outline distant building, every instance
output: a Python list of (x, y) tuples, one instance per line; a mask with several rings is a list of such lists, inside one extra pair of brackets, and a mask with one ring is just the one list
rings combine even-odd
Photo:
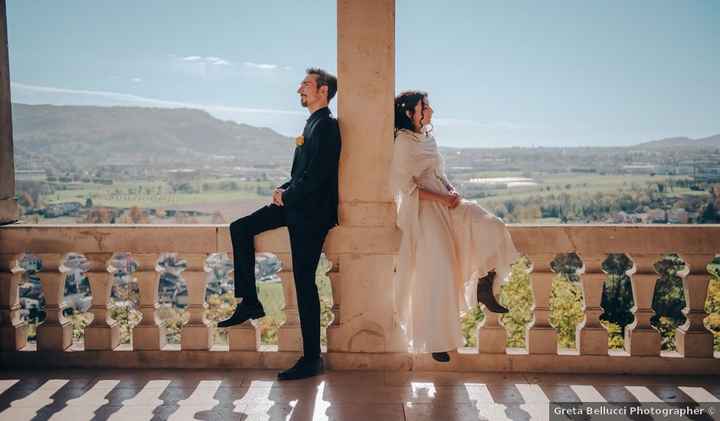
[(657, 173), (657, 167), (651, 164), (637, 163), (625, 165), (621, 167), (624, 172), (632, 174), (650, 174)]
[(43, 170), (15, 170), (15, 177), (16, 181), (19, 180), (42, 180), (46, 179), (46, 172), (43, 168)]
[(80, 210), (84, 206), (79, 202), (67, 202), (63, 203), (51, 204), (45, 208), (44, 213), (45, 217), (49, 218), (65, 216), (73, 216), (77, 215)]
[(664, 210), (660, 209), (650, 209), (646, 212), (647, 216), (647, 219), (649, 223), (665, 223), (666, 213)]
[(689, 219), (688, 213), (685, 209), (679, 208), (681, 209), (673, 209), (668, 212), (668, 222), (672, 224), (687, 224)]

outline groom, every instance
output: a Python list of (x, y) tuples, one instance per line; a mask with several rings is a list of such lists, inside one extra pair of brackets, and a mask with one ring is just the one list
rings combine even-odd
[(337, 78), (322, 69), (309, 68), (297, 91), (302, 105), (310, 112), (302, 136), (297, 138), (290, 180), (274, 190), (271, 203), (248, 216), (239, 219), (229, 224), (233, 248), (235, 297), (242, 298), (231, 317), (218, 323), (218, 327), (226, 327), (242, 323), (249, 319), (256, 319), (266, 315), (258, 298), (255, 282), (255, 259), (254, 236), (268, 230), (284, 226), (288, 228), (292, 257), (292, 263), (303, 343), (303, 355), (294, 366), (278, 375), (279, 380), (298, 379), (313, 376), (322, 372), (324, 367), (320, 352), (320, 307), (318, 291), (315, 281), (315, 274), (324, 240), (329, 230), (338, 224), (338, 164), (341, 146), (340, 134), (337, 120), (331, 116), (328, 104), (337, 92)]

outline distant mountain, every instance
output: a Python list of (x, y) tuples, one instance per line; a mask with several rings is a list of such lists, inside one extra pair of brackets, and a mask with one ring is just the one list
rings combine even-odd
[(203, 110), (114, 106), (110, 107), (80, 106), (28, 105), (12, 103), (14, 146), (29, 155), (50, 155), (57, 159), (67, 157), (86, 162), (121, 161), (139, 161), (151, 157), (160, 161), (183, 160), (221, 155), (232, 155), (248, 163), (259, 162), (265, 164), (277, 162), (289, 163), (295, 145), (291, 138), (282, 135), (268, 128), (260, 128), (217, 119)]
[(698, 139), (693, 139), (686, 137), (676, 137), (668, 138), (642, 143), (632, 146), (632, 148), (654, 149), (671, 148), (720, 148), (720, 134), (712, 136)]

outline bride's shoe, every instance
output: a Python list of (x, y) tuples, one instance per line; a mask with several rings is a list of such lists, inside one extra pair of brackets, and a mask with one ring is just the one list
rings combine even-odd
[(432, 354), (432, 358), (436, 361), (445, 363), (450, 361), (450, 357), (448, 353), (446, 352), (433, 352)]
[(496, 300), (492, 290), (492, 285), (496, 275), (495, 271), (490, 271), (487, 275), (479, 279), (477, 287), (477, 298), (478, 302), (484, 304), (489, 311), (496, 313), (507, 313), (509, 310), (503, 306)]

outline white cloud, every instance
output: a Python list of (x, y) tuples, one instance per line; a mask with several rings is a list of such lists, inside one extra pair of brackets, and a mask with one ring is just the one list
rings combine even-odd
[(50, 94), (61, 94), (71, 96), (86, 96), (136, 104), (153, 105), (161, 107), (178, 108), (191, 108), (202, 109), (210, 111), (222, 111), (248, 113), (258, 113), (281, 114), (299, 115), (306, 114), (301, 111), (295, 111), (261, 108), (232, 107), (232, 106), (217, 105), (165, 100), (109, 91), (82, 90), (45, 86), (31, 85), (18, 82), (11, 82), (11, 88), (13, 96), (17, 94), (21, 95), (25, 93)]
[(244, 62), (243, 64), (247, 67), (255, 68), (256, 69), (269, 70), (273, 70), (279, 67), (275, 64), (264, 64), (249, 62)]
[(76, 105), (112, 106), (137, 106), (167, 108), (188, 108), (204, 110), (219, 119), (230, 120), (259, 127), (269, 127), (286, 136), (295, 136), (302, 131), (307, 115), (307, 111), (299, 109), (293, 110), (241, 107), (165, 100), (109, 91), (85, 90), (33, 85), (16, 82), (11, 82), (11, 93), (13, 102), (33, 104)]
[(447, 118), (433, 118), (433, 124), (439, 127), (450, 126), (458, 126), (473, 127), (491, 129), (510, 130), (533, 129), (539, 129), (544, 127), (538, 125), (533, 125), (508, 121), (479, 121), (467, 119)]
[(142, 79), (138, 77), (135, 77), (130, 80), (134, 83), (141, 83), (142, 81)]
[(229, 65), (230, 63), (226, 60), (219, 57), (211, 56), (186, 56), (180, 59), (184, 61), (195, 62), (200, 62), (208, 64), (217, 65)]

